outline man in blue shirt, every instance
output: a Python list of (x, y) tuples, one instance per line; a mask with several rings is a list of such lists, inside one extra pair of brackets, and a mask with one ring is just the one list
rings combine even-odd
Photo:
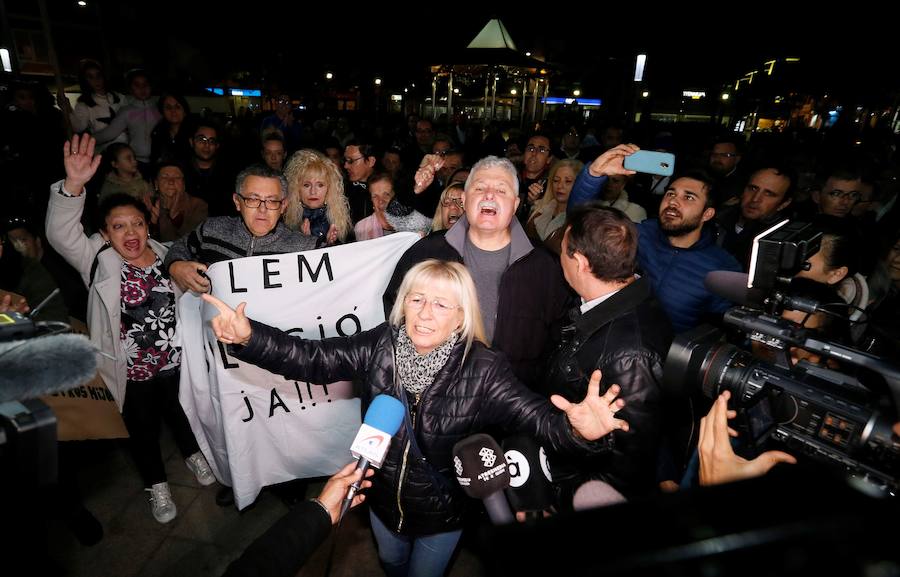
[[(669, 183), (660, 205), (658, 219), (650, 219), (638, 224), (639, 238), (638, 259), (640, 271), (649, 278), (656, 295), (670, 319), (675, 332), (680, 333), (698, 325), (707, 317), (723, 314), (734, 303), (710, 293), (704, 286), (706, 273), (716, 270), (742, 271), (739, 262), (716, 244), (712, 225), (705, 226), (715, 215), (711, 178), (701, 170), (684, 174)], [(573, 187), (569, 201), (569, 208), (598, 197), (608, 176), (616, 174), (635, 174), (623, 168), (623, 159), (639, 149), (633, 145), (619, 145), (603, 154), (584, 168)]]

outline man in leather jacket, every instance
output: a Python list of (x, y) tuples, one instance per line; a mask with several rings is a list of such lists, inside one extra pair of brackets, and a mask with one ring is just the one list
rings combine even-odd
[(672, 330), (666, 314), (653, 296), (649, 280), (635, 275), (638, 234), (635, 226), (626, 215), (617, 209), (588, 204), (571, 212), (562, 244), (561, 262), (566, 280), (581, 298), (581, 306), (570, 312), (572, 323), (563, 329), (562, 342), (551, 362), (547, 382), (549, 393), (557, 393), (571, 400), (583, 398), (592, 371), (600, 369), (603, 375), (601, 390), (616, 382), (627, 405), (622, 411), (631, 426), (630, 432), (613, 432), (613, 450), (601, 455), (571, 459), (556, 454), (549, 458), (554, 480), (560, 487), (560, 506), (565, 509), (571, 506), (571, 494), (583, 483), (592, 479), (604, 480), (628, 498), (650, 493), (656, 485), (656, 465), (666, 400), (662, 388), (663, 365), (672, 337)]

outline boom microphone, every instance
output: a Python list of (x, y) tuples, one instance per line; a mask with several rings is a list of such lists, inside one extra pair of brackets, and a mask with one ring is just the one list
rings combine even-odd
[(33, 399), (45, 395), (64, 391), (81, 385), (91, 380), (97, 372), (96, 348), (84, 335), (62, 334), (0, 343), (0, 403), (11, 401)]
[(758, 289), (748, 288), (748, 274), (731, 271), (712, 271), (706, 274), (704, 282), (705, 288), (716, 295), (743, 306), (759, 307), (765, 297), (765, 292)]
[(507, 463), (502, 450), (493, 438), (485, 434), (476, 434), (457, 442), (453, 449), (453, 463), (458, 482), (465, 493), (470, 497), (482, 500), (493, 524), (498, 525), (513, 523), (512, 513), (504, 495), (504, 490), (509, 484), (510, 479), (507, 469)]
[(551, 484), (552, 480), (545, 451), (532, 437), (522, 434), (518, 434), (506, 438), (503, 442), (503, 448), (508, 465), (510, 480), (510, 487), (506, 491), (513, 509), (521, 512), (541, 514), (542, 511), (549, 509), (553, 502), (553, 488)]
[[(350, 448), (351, 454), (359, 460), (356, 471), (362, 471), (362, 479), (370, 465), (378, 468), (382, 466), (392, 438), (399, 429), (404, 417), (405, 409), (401, 401), (386, 394), (380, 394), (374, 398), (367, 410), (364, 420)], [(341, 509), (340, 519), (350, 507), (362, 481), (351, 484)]]
[[(704, 279), (704, 286), (712, 293), (743, 306), (758, 308), (762, 306), (767, 295), (765, 291), (755, 288), (748, 288), (748, 274), (729, 271), (710, 271)], [(780, 294), (777, 301), (784, 309), (793, 310), (809, 313), (814, 313), (821, 310), (821, 304), (809, 298), (792, 296), (788, 294)]]

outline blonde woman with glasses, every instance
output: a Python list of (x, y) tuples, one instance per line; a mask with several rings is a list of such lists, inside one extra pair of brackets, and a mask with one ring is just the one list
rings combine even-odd
[(203, 297), (220, 311), (211, 322), (217, 338), (231, 348), (231, 355), (288, 378), (311, 382), (358, 381), (364, 413), (375, 396), (385, 393), (398, 399), (406, 406), (405, 421), (393, 439), (383, 467), (374, 473), (366, 501), (370, 504), (370, 517), (382, 564), (388, 575), (442, 576), (460, 539), (467, 499), (454, 479), (452, 449), (456, 442), (489, 428), (528, 432), (558, 451), (602, 453), (611, 449), (607, 434), (616, 429), (627, 430), (628, 424), (614, 416), (625, 403), (615, 398), (620, 389), (614, 384), (604, 396), (599, 394), (600, 372), (594, 372), (585, 400), (575, 405), (555, 395), (552, 404), (517, 381), (505, 356), (490, 349), (485, 341), (475, 285), (462, 264), (431, 259), (413, 266), (404, 277), (388, 322), (353, 336), (312, 341), (298, 338), (247, 318), (245, 302), (234, 310), (209, 294)]

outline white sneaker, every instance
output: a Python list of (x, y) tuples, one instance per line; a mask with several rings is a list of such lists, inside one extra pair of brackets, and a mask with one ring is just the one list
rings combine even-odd
[(172, 498), (167, 481), (152, 485), (150, 489), (144, 489), (152, 494), (149, 499), (153, 516), (160, 523), (167, 523), (176, 517), (177, 511), (176, 506)]
[(201, 485), (206, 486), (213, 484), (216, 480), (216, 479), (209, 465), (202, 452), (198, 451), (185, 460), (188, 467), (194, 474), (197, 480)]

